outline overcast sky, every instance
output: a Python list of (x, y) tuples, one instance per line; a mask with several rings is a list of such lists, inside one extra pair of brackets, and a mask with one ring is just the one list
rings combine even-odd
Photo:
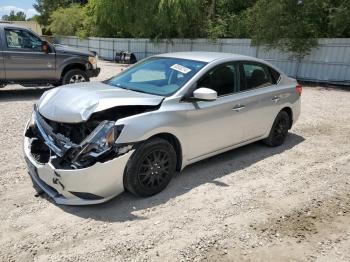
[(27, 18), (29, 18), (38, 13), (36, 11), (33, 7), (33, 4), (37, 1), (33, 0), (0, 0), (0, 19), (3, 15), (8, 14), (9, 14), (11, 10), (14, 10), (16, 12), (21, 11), (25, 13), (26, 13)]

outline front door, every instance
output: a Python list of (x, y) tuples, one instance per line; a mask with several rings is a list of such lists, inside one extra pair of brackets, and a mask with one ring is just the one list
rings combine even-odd
[(55, 78), (55, 72), (56, 68), (55, 63), (55, 55), (53, 52), (48, 54), (42, 51), (42, 40), (28, 30), (8, 27), (5, 30), (2, 41), (4, 47), (5, 71), (7, 81), (21, 81), (36, 82), (40, 81), (51, 80)]
[(189, 147), (188, 160), (193, 160), (222, 149), (227, 148), (240, 142), (240, 126), (239, 124), (241, 116), (233, 111), (235, 96), (235, 92), (237, 88), (238, 80), (238, 66), (234, 63), (226, 63), (215, 68), (205, 75), (197, 84), (197, 88), (205, 87), (215, 90), (218, 94), (218, 100), (209, 102), (206, 101), (194, 102), (192, 110), (188, 111), (187, 115), (189, 124), (188, 129), (190, 133), (191, 141), (188, 141)]

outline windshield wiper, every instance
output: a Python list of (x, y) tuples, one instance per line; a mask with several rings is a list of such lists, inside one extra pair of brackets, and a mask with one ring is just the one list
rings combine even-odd
[(145, 91), (144, 91), (136, 89), (132, 89), (128, 88), (127, 90), (138, 92), (148, 94), (153, 94)]

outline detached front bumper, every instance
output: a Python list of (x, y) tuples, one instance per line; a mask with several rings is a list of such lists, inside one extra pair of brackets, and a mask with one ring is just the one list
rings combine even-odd
[(132, 150), (125, 154), (103, 163), (99, 162), (88, 168), (76, 169), (56, 169), (51, 162), (43, 164), (37, 162), (31, 153), (31, 139), (25, 136), (24, 143), (24, 152), (29, 174), (31, 177), (35, 187), (37, 186), (50, 196), (57, 204), (70, 205), (86, 205), (102, 203), (111, 199), (124, 191), (123, 180), (124, 170), (129, 159), (134, 150)]
[(97, 77), (99, 74), (101, 70), (100, 68), (95, 68), (97, 69), (88, 69), (86, 72), (89, 78), (93, 77)]

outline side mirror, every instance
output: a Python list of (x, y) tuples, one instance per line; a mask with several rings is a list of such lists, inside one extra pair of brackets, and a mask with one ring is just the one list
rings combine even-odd
[(46, 53), (47, 54), (48, 54), (50, 49), (49, 44), (45, 41), (43, 41), (42, 44), (42, 52)]
[(203, 88), (196, 89), (193, 93), (193, 98), (198, 101), (215, 101), (217, 98), (217, 92), (211, 89), (202, 87)]

